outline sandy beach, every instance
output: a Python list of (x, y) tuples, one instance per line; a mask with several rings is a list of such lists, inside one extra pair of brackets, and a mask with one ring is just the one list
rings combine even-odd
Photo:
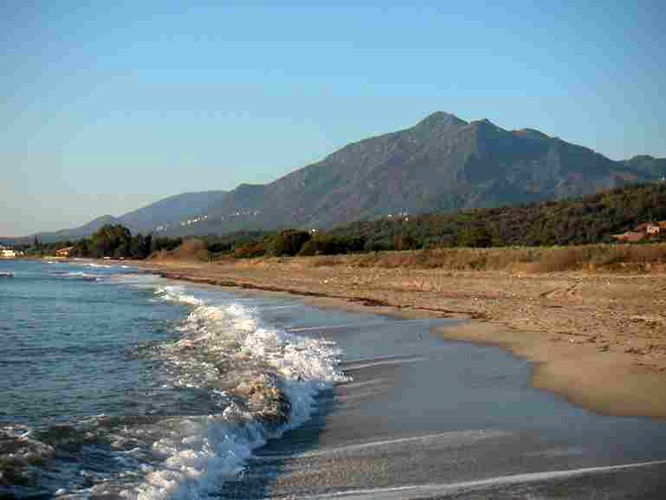
[(445, 338), (499, 346), (532, 363), (532, 382), (534, 387), (554, 392), (586, 408), (608, 415), (666, 417), (666, 273), (604, 274), (577, 272), (551, 273), (532, 273), (519, 271), (467, 271), (355, 265), (351, 257), (312, 257), (308, 258), (233, 260), (208, 263), (174, 260), (144, 261), (139, 267), (172, 278), (262, 293), (287, 293), (305, 297), (320, 307), (342, 308), (409, 317), (455, 318), (471, 320), (441, 329)]
[(224, 484), (222, 499), (296, 498), (399, 499), (447, 498), (483, 499), (492, 498), (610, 498), (661, 499), (665, 491), (666, 429), (661, 421), (647, 418), (605, 416), (579, 408), (552, 394), (529, 387), (530, 365), (495, 347), (443, 340), (436, 330), (457, 320), (419, 319), (320, 308), (295, 297), (242, 294), (237, 298), (244, 304), (255, 303), (267, 324), (275, 324), (300, 335), (329, 338), (341, 348), (341, 364), (348, 379), (319, 394), (317, 408), (308, 422), (255, 451), (241, 477)]
[[(559, 357), (536, 364), (526, 358), (540, 343), (515, 343), (527, 352), (522, 359), (495, 345), (504, 329), (519, 337), (521, 332), (488, 317), (491, 298), (473, 300), (483, 287), (500, 296), (500, 274), (475, 280), (467, 273), (443, 278), (438, 271), (404, 273), (400, 283), (394, 269), (341, 267), (315, 259), (269, 260), (219, 264), (149, 263), (145, 273), (112, 262), (74, 261), (70, 263), (15, 262), (16, 275), (3, 289), (4, 305), (15, 295), (15, 314), (4, 314), (20, 327), (3, 352), (5, 406), (0, 415), (1, 466), (0, 496), (109, 499), (118, 497), (242, 499), (289, 498), (405, 499), (442, 498), (663, 499), (666, 495), (666, 422), (659, 418), (607, 415), (581, 407), (558, 394), (533, 387), (535, 372), (557, 382), (564, 377), (548, 369), (564, 366), (564, 376), (588, 376), (562, 363), (567, 354), (581, 366), (577, 342), (552, 342)], [(403, 280), (421, 275), (424, 283), (441, 284), (441, 291), (409, 291)], [(65, 368), (41, 376), (33, 368), (58, 362)], [(67, 380), (71, 387), (47, 391), (52, 380)], [(26, 313), (26, 296), (33, 298), (35, 314)], [(476, 336), (473, 342), (444, 338), (448, 336)], [(467, 294), (456, 303), (447, 289)], [(35, 424), (23, 417), (34, 405)], [(644, 391), (659, 401), (659, 387)], [(59, 294), (51, 309), (43, 306), (55, 294)], [(584, 399), (592, 388), (580, 383)], [(52, 344), (35, 349), (37, 340)]]

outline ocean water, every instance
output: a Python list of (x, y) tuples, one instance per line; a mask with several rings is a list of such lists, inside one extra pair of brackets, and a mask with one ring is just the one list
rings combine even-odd
[(496, 348), (444, 340), (434, 327), (446, 325), (446, 320), (410, 319), (316, 308), (296, 298), (233, 293), (217, 288), (169, 281), (125, 267), (82, 262), (63, 263), (0, 261), (0, 498), (134, 499), (393, 498), (484, 498), (666, 499), (666, 424), (665, 420), (605, 416), (576, 406), (558, 396), (530, 387), (531, 365)]
[(224, 292), (175, 284), (125, 266), (109, 266), (84, 262), (0, 261), (0, 497), (37, 498), (210, 498), (229, 479), (238, 476), (254, 449), (307, 421), (314, 409), (316, 394), (346, 379), (339, 367), (339, 353), (334, 343), (316, 336), (305, 337), (289, 333), (262, 320), (260, 308)]

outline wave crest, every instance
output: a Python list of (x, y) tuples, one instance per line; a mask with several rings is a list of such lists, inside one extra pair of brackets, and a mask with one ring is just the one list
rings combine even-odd
[(224, 481), (237, 475), (254, 450), (285, 431), (307, 422), (315, 407), (317, 393), (335, 383), (348, 380), (339, 367), (338, 350), (332, 342), (292, 334), (262, 325), (254, 311), (238, 303), (209, 304), (190, 293), (182, 285), (159, 286), (155, 293), (163, 300), (192, 306), (191, 311), (179, 327), (180, 338), (157, 348), (157, 356), (164, 362), (168, 375), (168, 383), (174, 387), (207, 391), (216, 402), (218, 410), (214, 414), (164, 419), (160, 424), (159, 437), (151, 444), (151, 453), (160, 458), (146, 467), (143, 483), (124, 491), (122, 495), (143, 498), (204, 498), (207, 493), (218, 489)]

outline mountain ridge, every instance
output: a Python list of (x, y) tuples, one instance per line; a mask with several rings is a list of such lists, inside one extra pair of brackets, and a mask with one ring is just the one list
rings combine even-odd
[(505, 130), (486, 119), (468, 122), (448, 113), (436, 111), (412, 127), (353, 142), (335, 151), (320, 161), (306, 166), (270, 183), (254, 188), (258, 194), (255, 199), (248, 199), (247, 193), (243, 193), (242, 204), (237, 203), (234, 190), (209, 217), (220, 227), (211, 227), (208, 232), (227, 232), (239, 229), (270, 229), (282, 226), (326, 227), (362, 218), (371, 218), (398, 212), (444, 211), (576, 196), (625, 183), (657, 180), (657, 176), (642, 166), (644, 161), (614, 161), (586, 147), (572, 144), (534, 129)]
[(105, 224), (121, 224), (127, 227), (134, 233), (147, 233), (152, 232), (161, 227), (166, 228), (183, 224), (192, 218), (200, 215), (226, 195), (227, 191), (211, 191), (189, 192), (170, 196), (131, 211), (117, 217), (108, 214), (96, 218), (89, 222), (77, 227), (51, 232), (39, 232), (26, 237), (14, 239), (32, 239), (37, 238), (46, 243), (56, 241), (74, 240), (89, 236)]
[[(657, 181), (666, 176), (666, 159), (643, 155), (616, 162), (584, 146), (573, 144), (531, 128), (506, 130), (486, 119), (466, 121), (450, 113), (438, 111), (427, 116), (411, 127), (378, 135), (347, 144), (318, 161), (295, 170), (267, 184), (241, 184), (229, 192), (222, 192), (205, 208), (201, 204), (197, 222), (185, 225), (172, 223), (156, 232), (166, 235), (218, 234), (247, 229), (275, 229), (281, 227), (325, 228), (361, 219), (373, 218), (399, 213), (421, 213), (496, 206), (579, 196), (628, 183)], [(153, 208), (152, 227), (156, 231), (160, 204), (168, 198), (149, 205)], [(131, 212), (116, 219), (132, 223)]]

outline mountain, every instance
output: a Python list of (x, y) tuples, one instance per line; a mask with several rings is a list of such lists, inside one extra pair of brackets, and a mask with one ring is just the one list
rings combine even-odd
[(36, 236), (46, 243), (55, 241), (74, 240), (89, 236), (106, 224), (121, 224), (126, 226), (134, 233), (145, 233), (160, 230), (173, 232), (193, 224), (195, 219), (200, 220), (205, 220), (203, 214), (214, 206), (219, 205), (228, 192), (222, 191), (206, 191), (185, 193), (168, 197), (118, 217), (105, 215), (79, 227), (52, 232), (38, 233), (27, 238), (30, 242)]
[(166, 229), (170, 226), (175, 225), (179, 227), (187, 226), (187, 221), (204, 213), (212, 207), (220, 203), (227, 194), (227, 191), (206, 191), (185, 193), (165, 198), (142, 208), (125, 214), (118, 218), (119, 222), (128, 227), (134, 232), (142, 232), (153, 231), (160, 227)]
[[(658, 181), (666, 176), (666, 159), (642, 155), (628, 160), (614, 161), (588, 148), (572, 144), (534, 129), (504, 130), (486, 119), (468, 122), (448, 113), (435, 112), (410, 128), (362, 140), (343, 147), (318, 162), (299, 169), (271, 183), (260, 185), (242, 184), (230, 192), (187, 193), (162, 200), (113, 220), (127, 225), (133, 232), (155, 230), (159, 235), (178, 236), (197, 234), (217, 234), (250, 229), (272, 229), (282, 227), (327, 228), (350, 221), (408, 213), (449, 212), (461, 209), (486, 207), (579, 196), (628, 183)], [(88, 234), (100, 224), (98, 219), (80, 228), (56, 233), (59, 238)]]
[(642, 156), (623, 161), (614, 161), (587, 148), (569, 143), (533, 129), (505, 130), (486, 120), (467, 122), (451, 114), (436, 112), (408, 129), (377, 136), (347, 145), (318, 162), (302, 168), (266, 185), (240, 185), (209, 211), (207, 222), (195, 228), (201, 233), (223, 233), (241, 229), (268, 229), (282, 227), (327, 228), (341, 223), (393, 214), (444, 211), (574, 197), (633, 182), (645, 182), (661, 179), (666, 173), (665, 160)]
[(118, 219), (110, 215), (104, 215), (78, 227), (51, 232), (38, 233), (27, 237), (15, 239), (17, 243), (22, 242), (28, 243), (33, 241), (35, 237), (45, 243), (59, 241), (74, 240), (89, 236), (103, 226), (107, 224), (114, 224), (118, 223)]

